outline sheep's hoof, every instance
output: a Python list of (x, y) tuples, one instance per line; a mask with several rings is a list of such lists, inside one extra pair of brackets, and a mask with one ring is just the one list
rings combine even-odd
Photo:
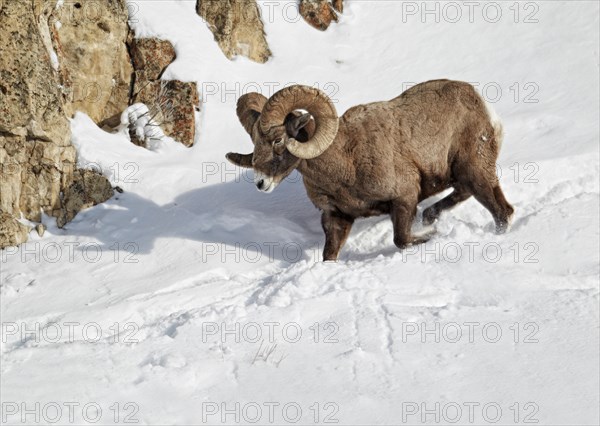
[(411, 245), (418, 245), (427, 243), (431, 238), (431, 236), (429, 235), (425, 235), (425, 236), (413, 238), (410, 244)]
[(323, 262), (337, 262), (338, 260), (338, 254), (328, 253), (324, 253), (323, 256)]
[(510, 214), (506, 219), (498, 220), (496, 223), (496, 234), (503, 234), (509, 231), (512, 223), (512, 221), (514, 214)]
[(433, 234), (431, 233), (432, 234), (427, 234), (422, 236), (410, 238), (408, 241), (399, 241), (395, 240), (394, 242), (397, 247), (401, 250), (403, 250), (411, 246), (423, 244), (429, 241), (431, 238)]
[(502, 234), (504, 234), (509, 230), (510, 226), (510, 222), (506, 221), (503, 221), (496, 224), (496, 234), (500, 235)]
[(422, 223), (426, 226), (432, 225), (438, 218), (439, 217), (439, 213), (434, 208), (430, 207), (423, 211)]

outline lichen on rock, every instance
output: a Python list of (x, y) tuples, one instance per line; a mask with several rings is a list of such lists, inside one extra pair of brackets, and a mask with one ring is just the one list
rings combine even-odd
[(21, 244), (27, 241), (29, 232), (30, 232), (31, 228), (21, 223), (12, 215), (0, 210), (0, 249)]
[[(60, 53), (55, 51), (52, 43), (50, 23), (52, 14), (56, 11), (56, 1), (46, 0), (18, 0), (4, 3), (0, 13), (0, 208), (4, 214), (16, 218), (23, 218), (40, 223), (42, 212), (60, 218), (64, 209), (61, 193), (71, 186), (76, 168), (76, 150), (72, 144), (68, 109), (65, 104), (62, 80), (55, 62), (57, 57), (60, 64)], [(14, 232), (12, 236), (4, 239), (16, 244), (24, 242), (28, 236), (16, 225), (5, 228), (4, 232)]]
[(227, 58), (232, 59), (238, 55), (243, 55), (258, 63), (264, 63), (270, 58), (271, 54), (265, 35), (263, 23), (261, 19), (260, 10), (255, 0), (197, 0), (197, 12), (205, 21), (211, 30), (217, 43)]
[[(193, 145), (195, 140), (196, 114), (200, 102), (196, 83), (161, 79), (162, 75), (169, 64), (175, 60), (176, 56), (174, 48), (170, 42), (153, 38), (137, 38), (130, 41), (130, 49), (135, 72), (135, 82), (130, 102), (131, 104), (142, 103), (149, 107), (151, 119), (160, 126), (164, 133), (188, 147)], [(132, 142), (136, 143), (133, 137)]]
[(52, 212), (60, 208), (59, 192), (70, 180), (77, 153), (70, 142), (70, 125), (64, 110), (58, 77), (52, 66), (48, 43), (45, 36), (50, 9), (40, 9), (40, 14), (36, 15), (31, 1), (6, 2), (0, 13), (0, 81), (0, 209), (18, 217), (22, 214), (29, 220), (40, 221), (42, 211)]
[(168, 41), (155, 38), (132, 38), (129, 42), (129, 49), (134, 69), (136, 73), (136, 80), (149, 80), (151, 81), (160, 79), (165, 70), (176, 58), (176, 53), (172, 44)]
[(123, 111), (128, 105), (132, 75), (133, 71), (126, 42), (129, 34), (128, 13), (125, 0), (82, 1), (71, 1), (53, 9), (48, 19), (48, 24), (53, 48), (56, 52), (59, 65), (59, 78), (63, 93), (64, 107), (66, 114), (70, 117), (78, 110), (90, 116), (96, 123), (100, 124)]
[(107, 179), (96, 171), (90, 170), (78, 169), (74, 174), (73, 181), (64, 192), (61, 213), (57, 220), (57, 226), (62, 227), (69, 222), (82, 210), (104, 202), (111, 198), (114, 194), (114, 190)]
[(301, 0), (299, 8), (301, 14), (305, 21), (318, 30), (325, 31), (330, 26), (331, 22), (338, 22), (338, 17), (336, 12), (343, 13), (343, 4), (342, 0), (334, 0), (332, 4), (329, 0)]

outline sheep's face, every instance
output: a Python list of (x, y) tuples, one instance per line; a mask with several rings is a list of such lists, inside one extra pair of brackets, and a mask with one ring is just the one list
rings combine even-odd
[(262, 133), (257, 123), (253, 126), (251, 135), (254, 145), (254, 151), (251, 155), (251, 160), (246, 156), (238, 154), (230, 154), (226, 157), (235, 164), (242, 167), (251, 167), (254, 171), (254, 183), (259, 191), (267, 193), (271, 192), (300, 164), (301, 160), (289, 152), (286, 147), (290, 140), (294, 139), (300, 142), (308, 140), (314, 130), (314, 121), (309, 114), (304, 114), (294, 111), (287, 116), (283, 125), (272, 127), (266, 135)]
[(252, 166), (254, 170), (254, 182), (258, 190), (264, 192), (269, 193), (298, 166), (301, 160), (289, 152), (286, 148), (289, 141), (293, 138), (302, 142), (308, 139), (308, 134), (304, 128), (307, 126), (311, 119), (310, 114), (293, 113), (288, 115), (284, 124), (270, 129), (267, 135), (261, 133), (256, 125), (253, 134), (253, 138), (255, 147), (252, 159)]
[(304, 161), (318, 157), (333, 143), (337, 134), (339, 123), (337, 113), (331, 100), (321, 91), (306, 86), (294, 85), (282, 89), (268, 99), (259, 93), (247, 93), (238, 99), (236, 113), (243, 127), (251, 137), (254, 145), (254, 152), (250, 154), (228, 153), (225, 158), (241, 167), (253, 168), (255, 172), (254, 183), (261, 192), (271, 192), (287, 176)]

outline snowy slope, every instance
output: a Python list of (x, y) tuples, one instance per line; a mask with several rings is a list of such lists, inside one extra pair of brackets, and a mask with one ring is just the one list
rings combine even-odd
[[(137, 36), (164, 36), (174, 44), (178, 55), (163, 77), (198, 82), (203, 100), (198, 144), (189, 149), (169, 139), (151, 151), (130, 144), (125, 135), (104, 133), (84, 114), (77, 114), (71, 124), (81, 167), (97, 167), (126, 192), (79, 215), (61, 231), (49, 217), (45, 238), (34, 237), (19, 249), (2, 251), (0, 296), (2, 317), (1, 382), (3, 421), (9, 424), (47, 423), (59, 414), (58, 424), (98, 423), (185, 424), (308, 424), (337, 422), (341, 424), (516, 424), (599, 424), (599, 385), (599, 55), (598, 2), (479, 3), (469, 16), (469, 2), (458, 2), (461, 18), (445, 3), (427, 2), (429, 10), (439, 7), (439, 17), (426, 13), (424, 2), (347, 0), (341, 21), (322, 34), (296, 18), (291, 2), (261, 2), (268, 40), (275, 56), (265, 65), (225, 59), (190, 0), (130, 1)], [(458, 79), (475, 83), (503, 119), (506, 135), (499, 163), (502, 187), (517, 211), (511, 233), (494, 235), (490, 213), (472, 199), (441, 217), (434, 240), (401, 253), (393, 246), (391, 221), (385, 217), (357, 221), (337, 263), (320, 263), (323, 242), (319, 213), (308, 199), (296, 173), (268, 196), (255, 191), (250, 174), (225, 163), (225, 152), (251, 152), (252, 144), (234, 115), (236, 98), (250, 89), (267, 95), (289, 83), (316, 85), (334, 98), (339, 114), (352, 105), (395, 97), (412, 84), (434, 78)]]

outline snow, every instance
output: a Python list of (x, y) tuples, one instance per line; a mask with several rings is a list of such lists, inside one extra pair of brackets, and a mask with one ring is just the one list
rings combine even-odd
[(54, 70), (57, 71), (59, 67), (59, 62), (58, 57), (55, 51), (51, 50), (53, 51), (48, 52), (50, 53), (50, 56), (51, 64)]
[[(62, 230), (48, 217), (43, 239), (32, 233), (27, 245), (1, 252), (2, 406), (6, 424), (34, 423), (33, 413), (21, 421), (24, 408), (39, 412), (42, 424), (60, 412), (59, 424), (92, 423), (98, 413), (101, 425), (137, 420), (142, 424), (249, 424), (260, 414), (257, 424), (290, 424), (300, 412), (298, 424), (424, 424), (429, 423), (496, 424), (599, 424), (599, 113), (598, 2), (537, 2), (513, 3), (346, 1), (341, 21), (322, 34), (296, 18), (292, 2), (261, 2), (272, 58), (264, 66), (245, 59), (226, 60), (205, 24), (194, 12), (195, 1), (162, 1), (130, 3), (136, 35), (165, 37), (174, 44), (178, 57), (162, 77), (198, 82), (203, 99), (198, 141), (190, 150), (167, 138), (149, 150), (130, 144), (126, 131), (108, 134), (79, 112), (71, 122), (80, 167), (95, 167), (125, 191), (108, 202), (82, 212)], [(490, 213), (472, 199), (440, 217), (431, 242), (399, 252), (393, 245), (391, 223), (387, 216), (357, 221), (337, 263), (320, 262), (324, 240), (318, 212), (309, 201), (297, 172), (267, 195), (256, 192), (252, 173), (235, 168), (223, 158), (228, 151), (251, 152), (252, 143), (235, 116), (235, 99), (250, 90), (269, 95), (286, 84), (301, 83), (319, 87), (332, 97), (340, 114), (352, 105), (393, 98), (412, 85), (435, 77), (472, 81), (502, 118), (505, 136), (498, 167), (502, 187), (516, 211), (511, 232), (495, 236)]]
[(122, 113), (120, 121), (121, 125), (117, 131), (124, 131), (130, 129), (139, 141), (144, 141), (147, 148), (154, 151), (164, 147), (164, 141), (166, 136), (154, 118), (157, 112), (151, 111), (144, 103), (137, 103), (130, 106)]

